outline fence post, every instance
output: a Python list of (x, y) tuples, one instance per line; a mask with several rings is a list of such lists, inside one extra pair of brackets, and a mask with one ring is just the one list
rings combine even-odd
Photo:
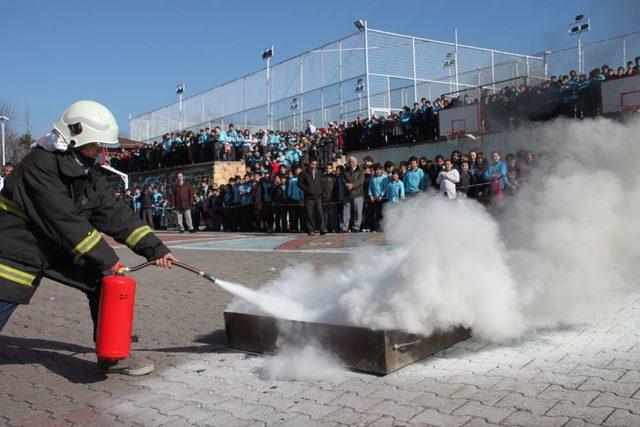
[(458, 62), (458, 29), (456, 28), (454, 29), (455, 47), (455, 83), (456, 91), (459, 91), (459, 83)]
[(414, 92), (414, 102), (418, 102), (417, 87), (417, 83), (416, 62), (416, 52), (415, 41), (415, 37), (412, 37), (412, 52), (413, 70)]
[(544, 51), (543, 58), (543, 65), (544, 77), (547, 78), (548, 78), (548, 54), (551, 52), (547, 51)]
[(364, 23), (365, 29), (364, 27), (365, 49), (365, 61), (366, 83), (367, 96), (366, 101), (366, 113), (367, 111), (366, 117), (368, 118), (371, 116), (370, 89), (369, 61), (368, 40), (368, 25), (366, 19)]
[(323, 77), (324, 71), (324, 53), (323, 55), (324, 49), (322, 48), (320, 49), (321, 61), (321, 68), (320, 73), (321, 85), (320, 83), (321, 90), (320, 95), (321, 93), (321, 107), (322, 117), (325, 124), (327, 122), (326, 117), (324, 111), (324, 75)]
[(340, 106), (340, 121), (342, 124), (344, 117), (344, 108), (343, 91), (344, 87), (343, 74), (342, 50), (341, 48), (342, 42), (341, 40), (339, 43), (339, 81), (338, 86), (339, 84)]
[(246, 95), (246, 82), (247, 76), (245, 75), (243, 79), (243, 107), (244, 125), (246, 129), (247, 127), (247, 114)]
[(302, 100), (303, 88), (303, 66), (304, 56), (300, 55), (300, 91), (298, 107), (299, 108), (299, 112), (300, 128), (302, 128), (303, 112), (303, 104)]
[[(496, 81), (495, 76), (495, 53), (492, 49), (491, 54), (491, 78), (492, 82), (495, 82)], [(493, 86), (494, 90), (495, 88), (495, 83)]]
[(391, 111), (391, 107), (390, 90), (390, 78), (391, 77), (387, 76), (387, 89), (388, 107), (389, 110), (388, 115)]

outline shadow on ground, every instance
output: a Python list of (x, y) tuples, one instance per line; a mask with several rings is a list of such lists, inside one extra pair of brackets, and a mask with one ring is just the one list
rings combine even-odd
[(220, 329), (208, 334), (200, 335), (193, 341), (201, 345), (169, 347), (149, 348), (137, 348), (136, 351), (162, 352), (169, 353), (217, 353), (221, 354), (234, 353), (244, 353), (241, 351), (228, 347), (226, 332), (224, 329)]
[(74, 383), (91, 383), (103, 381), (107, 377), (97, 371), (96, 363), (77, 356), (94, 353), (94, 349), (78, 345), (56, 341), (41, 339), (0, 336), (0, 365), (23, 364), (38, 364)]

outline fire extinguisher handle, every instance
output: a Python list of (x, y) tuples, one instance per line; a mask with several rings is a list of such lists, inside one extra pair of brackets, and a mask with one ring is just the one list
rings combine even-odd
[[(177, 261), (173, 261), (172, 264), (179, 267), (196, 274), (214, 283), (216, 283), (214, 276), (210, 274), (193, 267), (181, 262)], [(125, 268), (125, 272), (134, 272), (140, 270), (149, 266), (155, 264), (155, 261), (149, 261), (133, 267), (129, 267)]]
[(147, 267), (147, 266), (155, 264), (155, 261), (150, 261), (143, 263), (133, 267), (126, 267), (125, 270), (127, 272), (134, 272), (142, 269)]

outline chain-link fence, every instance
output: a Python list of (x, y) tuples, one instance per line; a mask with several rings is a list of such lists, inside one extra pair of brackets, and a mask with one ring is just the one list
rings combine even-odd
[(596, 41), (591, 43), (583, 44), (579, 53), (577, 46), (540, 55), (545, 57), (546, 66), (546, 70), (545, 76), (558, 76), (568, 74), (570, 70), (575, 70), (587, 74), (593, 69), (607, 65), (615, 71), (619, 66), (626, 67), (627, 61), (633, 61), (635, 57), (640, 56), (640, 31), (607, 39)]
[(163, 134), (180, 129), (197, 130), (203, 127), (226, 126), (230, 123), (254, 131), (260, 128), (291, 129), (302, 129), (307, 119), (320, 126), (332, 121), (350, 121), (359, 116), (388, 113), (423, 97), (431, 99), (453, 90), (522, 75), (542, 75), (543, 65), (542, 58), (396, 34), (371, 29), (367, 29), (274, 65), (270, 69), (268, 81), (266, 69), (242, 77), (167, 106), (133, 118), (130, 122), (130, 139), (148, 142), (160, 139)]

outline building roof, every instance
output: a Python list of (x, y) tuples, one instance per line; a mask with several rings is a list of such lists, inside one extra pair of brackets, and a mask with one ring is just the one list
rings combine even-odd
[(118, 141), (122, 150), (122, 148), (127, 149), (131, 149), (135, 148), (138, 144), (143, 144), (139, 141), (136, 141), (131, 139), (120, 137), (119, 136)]

